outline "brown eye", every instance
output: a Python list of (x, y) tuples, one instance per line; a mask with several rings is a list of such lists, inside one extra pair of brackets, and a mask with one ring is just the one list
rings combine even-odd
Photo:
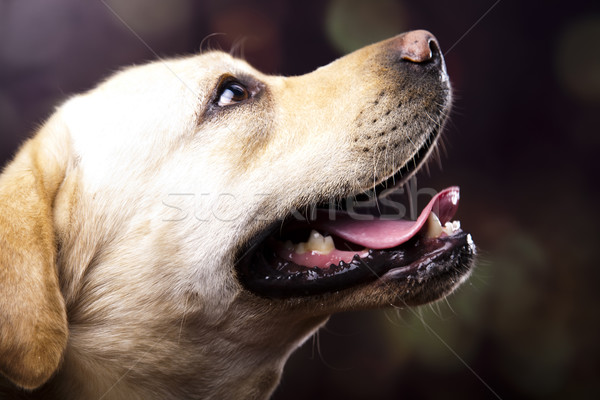
[(247, 89), (242, 85), (238, 82), (232, 81), (224, 84), (221, 90), (221, 93), (219, 97), (218, 104), (220, 106), (226, 106), (235, 104), (248, 99), (249, 97), (249, 93)]

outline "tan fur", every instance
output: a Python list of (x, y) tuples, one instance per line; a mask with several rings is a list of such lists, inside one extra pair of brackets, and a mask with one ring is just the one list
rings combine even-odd
[[(391, 48), (388, 41), (362, 49), (312, 73), (292, 78), (265, 76), (242, 61), (219, 52), (134, 67), (121, 72), (88, 93), (71, 98), (20, 151), (0, 179), (0, 371), (13, 383), (25, 389), (41, 388), (30, 397), (65, 399), (155, 399), (169, 398), (258, 399), (268, 397), (277, 384), (287, 356), (324, 323), (332, 312), (399, 303), (396, 288), (380, 281), (319, 297), (276, 301), (258, 297), (244, 290), (234, 275), (234, 256), (242, 245), (272, 221), (283, 217), (292, 209), (333, 197), (338, 198), (360, 192), (383, 180), (406, 163), (425, 140), (424, 128), (440, 122), (428, 114), (439, 100), (418, 83), (404, 82), (401, 87), (385, 62)], [(212, 113), (206, 110), (218, 80), (223, 74), (244, 75), (265, 86), (261, 96), (249, 103)], [(394, 120), (375, 114), (373, 103), (387, 103), (396, 108), (399, 100), (406, 105)], [(5, 391), (29, 395), (5, 384)]]
[(55, 117), (35, 138), (26, 143), (16, 158), (6, 169), (0, 178), (0, 203), (2, 207), (0, 215), (0, 308), (1, 312), (0, 335), (0, 371), (20, 386), (27, 388), (35, 388), (45, 382), (55, 371), (62, 357), (66, 344), (68, 333), (64, 301), (59, 289), (55, 260), (56, 248), (52, 218), (53, 202), (59, 186), (64, 178), (66, 165), (62, 155), (70, 149), (67, 131)]

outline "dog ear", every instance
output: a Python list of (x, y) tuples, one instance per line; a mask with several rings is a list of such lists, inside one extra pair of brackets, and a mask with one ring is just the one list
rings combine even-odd
[(57, 369), (62, 359), (68, 336), (68, 330), (64, 300), (60, 291), (56, 262), (56, 246), (53, 225), (53, 201), (64, 178), (70, 147), (69, 134), (59, 115), (54, 115), (41, 129), (37, 135), (24, 144), (14, 159), (5, 169), (0, 177), (0, 372), (17, 385), (27, 389), (37, 388), (47, 381)]

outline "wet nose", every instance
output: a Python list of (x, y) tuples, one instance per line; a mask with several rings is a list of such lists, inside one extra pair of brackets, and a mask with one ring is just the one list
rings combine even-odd
[(434, 35), (425, 30), (417, 30), (409, 32), (397, 37), (394, 46), (399, 52), (402, 60), (404, 60), (415, 63), (425, 63), (430, 62), (439, 63), (442, 58), (439, 45)]

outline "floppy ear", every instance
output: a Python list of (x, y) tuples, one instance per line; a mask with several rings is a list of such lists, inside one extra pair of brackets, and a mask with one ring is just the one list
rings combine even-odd
[(59, 289), (56, 261), (56, 248), (53, 225), (53, 202), (59, 187), (64, 178), (70, 145), (68, 132), (59, 115), (54, 115), (36, 135), (26, 143), (0, 176), (0, 372), (17, 385), (29, 389), (39, 387), (48, 380), (57, 369), (66, 346), (68, 331), (64, 300)]

